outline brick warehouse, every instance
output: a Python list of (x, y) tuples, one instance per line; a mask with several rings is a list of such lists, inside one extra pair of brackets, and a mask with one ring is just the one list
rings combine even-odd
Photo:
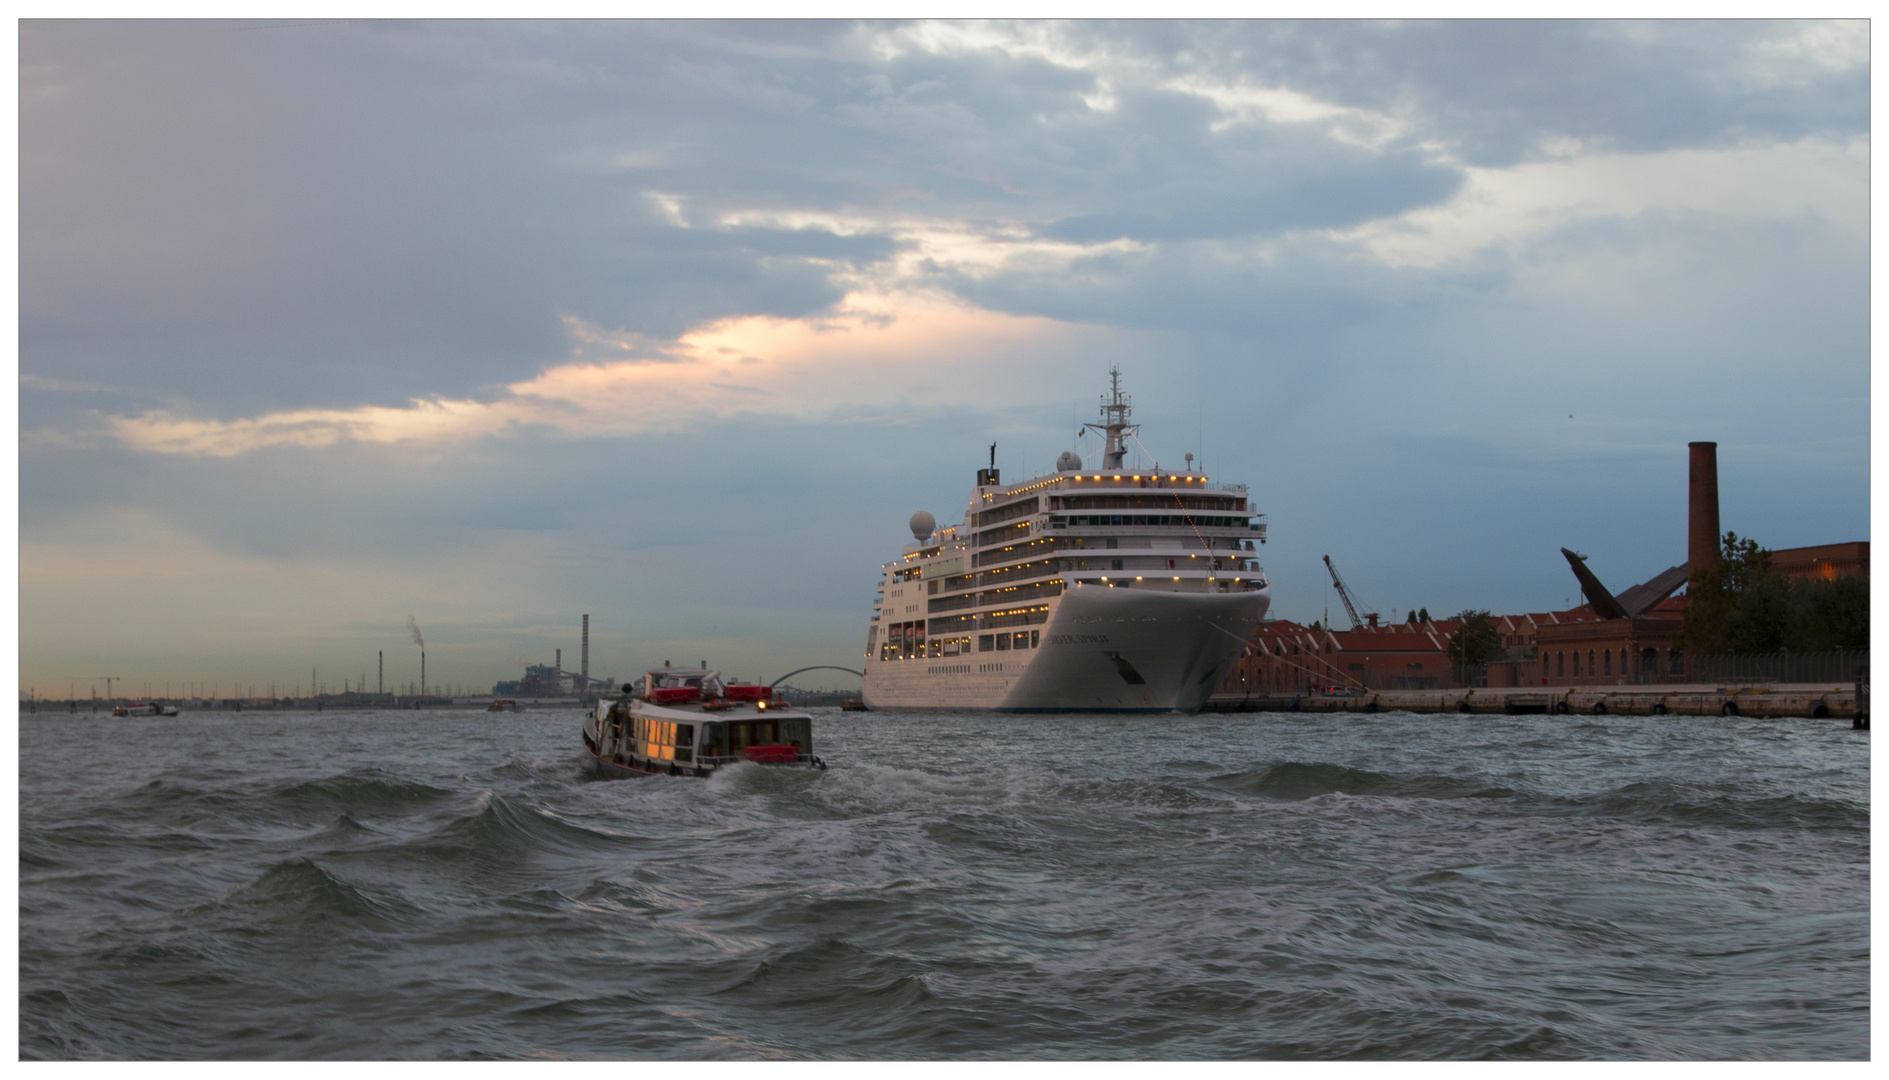
[[(1363, 685), (1379, 689), (1459, 688), (1446, 648), (1459, 623), (1451, 619), (1348, 630), (1309, 627), (1286, 620), (1274, 620), (1261, 627), (1219, 690), (1220, 695), (1269, 696), (1305, 693), (1322, 687)], [(1567, 611), (1492, 617), (1492, 622), (1511, 656), (1531, 656), (1543, 628), (1600, 621), (1590, 608), (1585, 606)]]
[[(1689, 445), (1688, 561), (1615, 597), (1580, 564), (1584, 558), (1564, 549), (1589, 603), (1564, 611), (1491, 617), (1508, 657), (1486, 665), (1486, 684), (1491, 687), (1609, 685), (1683, 677), (1687, 672), (1684, 652), (1673, 642), (1684, 617), (1685, 597), (1669, 595), (1693, 568), (1713, 565), (1720, 557), (1716, 443), (1696, 442)], [(1222, 696), (1274, 696), (1305, 693), (1322, 687), (1362, 685), (1374, 689), (1460, 689), (1446, 649), (1459, 624), (1451, 620), (1332, 630), (1280, 620), (1263, 624), (1217, 693)], [(1769, 554), (1774, 572), (1796, 579), (1828, 579), (1868, 575), (1868, 540), (1775, 550)]]

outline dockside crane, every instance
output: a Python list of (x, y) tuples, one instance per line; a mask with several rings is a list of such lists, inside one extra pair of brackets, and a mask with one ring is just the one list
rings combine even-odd
[(112, 683), (115, 681), (122, 681), (122, 677), (112, 676), (94, 676), (96, 677), (88, 677), (95, 683), (100, 680), (107, 682), (107, 690), (106, 699), (108, 702), (114, 700), (112, 689)]
[(1349, 591), (1328, 555), (1322, 558), (1348, 615), (1353, 630), (1364, 629), (1367, 618), (1371, 627), (1377, 627), (1379, 616), (1377, 612), (1369, 612), (1361, 619)]

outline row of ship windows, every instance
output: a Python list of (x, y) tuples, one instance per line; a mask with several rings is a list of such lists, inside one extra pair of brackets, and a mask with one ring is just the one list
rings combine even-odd
[[(891, 639), (880, 648), (880, 659), (885, 661), (909, 658), (933, 658), (972, 654), (973, 649), (971, 636), (922, 639)], [(1033, 649), (1040, 645), (1041, 630), (1024, 630), (1005, 633), (976, 635), (975, 652), (983, 652)]]
[[(958, 589), (971, 590), (993, 586), (1003, 581), (1029, 582), (1033, 578), (1066, 572), (1091, 570), (1091, 559), (1052, 559), (1030, 566), (1006, 568), (986, 575), (987, 580), (981, 587), (971, 576), (949, 579), (945, 582), (945, 596)], [(1180, 559), (1159, 557), (1132, 557), (1094, 560), (1096, 567), (1115, 570), (1132, 569), (1200, 569), (1206, 565), (1195, 555), (1189, 555), (1184, 566)], [(1233, 558), (1213, 558), (1211, 567), (1216, 570), (1259, 570), (1259, 564), (1255, 561)], [(941, 594), (939, 579), (932, 579), (926, 595)], [(938, 612), (940, 601), (933, 601), (930, 610)], [(998, 591), (1005, 591), (1022, 586), (1009, 584)], [(999, 602), (994, 598), (988, 602)]]
[(1188, 515), (1074, 515), (1051, 518), (1052, 526), (1065, 523), (1072, 526), (1131, 525), (1153, 526), (1184, 525), (1203, 527), (1246, 527), (1247, 519), (1240, 517), (1200, 517)]

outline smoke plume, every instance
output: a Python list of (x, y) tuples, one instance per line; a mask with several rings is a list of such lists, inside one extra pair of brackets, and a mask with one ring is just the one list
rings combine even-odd
[(413, 616), (409, 615), (407, 620), (407, 624), (413, 640), (415, 644), (424, 649), (425, 645), (421, 632)]

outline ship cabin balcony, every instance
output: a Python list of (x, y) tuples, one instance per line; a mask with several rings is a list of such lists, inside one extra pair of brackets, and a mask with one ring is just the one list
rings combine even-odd
[(1220, 551), (1253, 551), (1253, 534), (1242, 527), (1204, 526), (1197, 528), (1127, 524), (1111, 525), (1073, 526), (1053, 538), (1058, 550), (1139, 549), (1180, 549), (1203, 550), (1203, 546)]
[(1253, 533), (1247, 515), (1203, 511), (1198, 513), (1072, 513), (1051, 515), (1046, 524), (1050, 530), (1059, 531), (1101, 527), (1155, 529), (1171, 530), (1176, 529), (1224, 530), (1245, 537)]
[(982, 581), (975, 591), (931, 596), (925, 610), (936, 631), (978, 622), (998, 610), (1043, 603), (1081, 584), (1180, 592), (1239, 591), (1264, 588), (1268, 584), (1263, 569), (1253, 560), (1228, 556), (1176, 555), (1050, 559), (1024, 568), (1025, 574)]

